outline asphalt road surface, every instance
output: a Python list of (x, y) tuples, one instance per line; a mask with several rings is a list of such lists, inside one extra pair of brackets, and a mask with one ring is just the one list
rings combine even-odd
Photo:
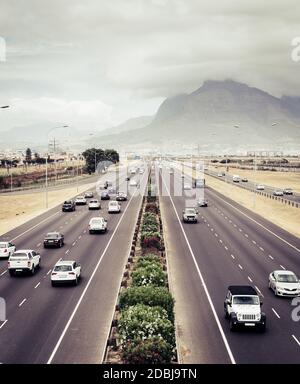
[[(124, 268), (129, 252), (133, 233), (142, 198), (140, 192), (146, 186), (147, 172), (142, 175), (136, 175), (132, 177), (140, 181), (140, 188), (131, 187), (127, 202), (122, 202), (122, 210), (120, 214), (107, 214), (107, 201), (102, 201), (101, 211), (89, 211), (87, 206), (78, 206), (75, 212), (61, 212), (61, 205), (0, 237), (13, 240), (18, 249), (34, 249), (40, 252), (42, 260), (41, 267), (34, 276), (22, 276), (10, 277), (7, 271), (7, 260), (0, 260), (0, 296), (6, 300), (7, 310), (7, 321), (0, 323), (0, 362), (4, 364), (11, 363), (101, 363)], [(61, 259), (78, 261), (82, 267), (82, 277), (78, 286), (51, 287), (50, 274), (56, 262)], [(43, 239), (46, 233), (54, 230), (62, 232), (65, 236), (65, 245), (59, 249), (43, 249)], [(108, 219), (108, 230), (106, 234), (90, 235), (88, 231), (89, 218), (99, 215)], [(120, 191), (126, 191), (125, 172), (120, 177), (121, 182)], [(109, 175), (103, 175), (104, 180), (109, 179)]]
[[(157, 173), (157, 178), (160, 182), (161, 204), (165, 224), (171, 271), (177, 273), (172, 278), (174, 291), (179, 299), (176, 305), (180, 315), (178, 331), (181, 336), (181, 358), (182, 362), (201, 363), (300, 363), (300, 322), (293, 321), (291, 316), (293, 308), (290, 298), (278, 298), (268, 289), (268, 275), (274, 270), (292, 270), (300, 277), (300, 240), (276, 226), (242, 207), (210, 188), (205, 188), (205, 197), (208, 201), (208, 208), (199, 208), (199, 220), (197, 224), (182, 223), (181, 215), (187, 199), (197, 190), (184, 191), (184, 196), (179, 196), (178, 190), (182, 189), (183, 181), (178, 170), (172, 176), (160, 169)], [(267, 330), (263, 335), (251, 329), (234, 333), (229, 331), (229, 323), (224, 316), (223, 304), (228, 285), (253, 285), (263, 296), (263, 309), (267, 317)], [(185, 176), (184, 180), (191, 182), (189, 177)], [(191, 200), (186, 205), (191, 206)]]

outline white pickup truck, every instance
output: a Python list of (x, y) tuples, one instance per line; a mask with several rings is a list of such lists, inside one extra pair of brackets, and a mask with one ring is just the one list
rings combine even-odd
[(41, 260), (41, 256), (36, 251), (32, 250), (19, 250), (15, 252), (9, 257), (8, 264), (8, 270), (10, 275), (13, 276), (17, 273), (20, 272), (25, 272), (29, 273), (33, 275), (38, 267), (40, 267)]

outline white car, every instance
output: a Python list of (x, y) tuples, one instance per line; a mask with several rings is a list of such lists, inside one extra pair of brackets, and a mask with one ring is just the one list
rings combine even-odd
[(91, 210), (95, 209), (99, 210), (101, 207), (100, 201), (96, 199), (92, 199), (92, 201), (91, 199), (88, 205), (88, 209)]
[(127, 199), (127, 194), (124, 192), (118, 192), (116, 198), (117, 201), (126, 201)]
[(240, 176), (238, 175), (233, 175), (232, 180), (233, 182), (238, 183), (240, 182)]
[(256, 189), (259, 190), (265, 190), (265, 186), (263, 185), (257, 185)]
[(269, 288), (274, 291), (276, 296), (284, 296), (293, 297), (300, 296), (300, 282), (298, 278), (293, 271), (279, 270), (272, 272), (269, 276)]
[(25, 272), (29, 273), (33, 275), (38, 267), (40, 267), (41, 259), (41, 258), (40, 254), (33, 250), (19, 250), (15, 252), (9, 257), (8, 264), (8, 270), (10, 275), (12, 276), (19, 272)]
[(293, 190), (290, 188), (285, 188), (283, 191), (284, 194), (289, 195), (293, 195)]
[(192, 188), (191, 184), (187, 183), (185, 183), (183, 187), (184, 190), (191, 190)]
[(140, 169), (139, 174), (143, 174), (144, 173), (144, 169)]
[(0, 258), (8, 258), (15, 252), (16, 248), (14, 244), (10, 242), (0, 242)]
[(51, 276), (51, 282), (52, 286), (63, 283), (72, 283), (77, 286), (79, 280), (81, 276), (81, 268), (80, 264), (75, 261), (58, 261), (52, 271)]
[(108, 205), (108, 213), (119, 213), (121, 212), (121, 208), (120, 204), (116, 201), (110, 201)]
[(282, 190), (274, 190), (273, 193), (274, 196), (283, 196), (284, 195)]
[(75, 204), (78, 205), (86, 205), (87, 203), (87, 201), (85, 197), (83, 196), (77, 196), (75, 200)]
[(137, 185), (137, 181), (133, 180), (130, 180), (129, 186), (134, 187), (138, 186)]
[(94, 196), (93, 192), (91, 191), (87, 191), (86, 193), (85, 191), (84, 197), (87, 198), (93, 198)]
[(222, 173), (218, 173), (217, 176), (219, 177), (223, 177), (223, 174)]
[(92, 217), (89, 223), (89, 233), (91, 234), (97, 232), (107, 232), (107, 220), (102, 217)]

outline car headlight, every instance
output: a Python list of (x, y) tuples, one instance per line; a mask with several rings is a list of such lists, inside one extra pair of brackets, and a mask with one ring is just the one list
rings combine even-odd
[(261, 317), (261, 315), (262, 314), (258, 313), (256, 315), (256, 320), (259, 321), (260, 321)]
[(237, 318), (239, 322), (240, 321), (242, 320), (242, 314), (237, 314)]

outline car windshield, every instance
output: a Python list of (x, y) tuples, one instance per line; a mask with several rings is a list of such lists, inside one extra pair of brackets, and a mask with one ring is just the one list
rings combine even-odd
[(98, 201), (96, 200), (91, 200), (90, 203), (98, 203)]
[(119, 204), (116, 202), (112, 202), (111, 201), (110, 206), (117, 206)]
[(93, 224), (97, 223), (96, 224), (98, 223), (101, 224), (103, 221), (103, 219), (101, 218), (94, 218), (96, 219), (92, 219), (91, 222)]
[(6, 248), (7, 246), (7, 244), (5, 243), (0, 243), (0, 248)]
[(65, 201), (64, 204), (71, 204), (71, 201)]
[(294, 283), (298, 282), (298, 281), (297, 277), (293, 274), (281, 274), (277, 276), (277, 281), (280, 282), (290, 283)]
[(15, 257), (22, 258), (28, 258), (28, 255), (25, 253), (15, 253), (11, 256)]
[(259, 298), (256, 296), (235, 296), (233, 299), (233, 304), (239, 304), (254, 305), (258, 305), (259, 303)]
[(55, 233), (48, 233), (46, 236), (47, 239), (55, 239), (59, 237), (59, 234)]
[(103, 193), (102, 191), (102, 195), (105, 196), (108, 194), (105, 190)]
[(59, 272), (65, 272), (73, 270), (71, 269), (73, 268), (69, 265), (58, 265), (60, 266), (55, 266), (54, 271)]
[(84, 199), (84, 197), (82, 196), (78, 196), (77, 199)]

